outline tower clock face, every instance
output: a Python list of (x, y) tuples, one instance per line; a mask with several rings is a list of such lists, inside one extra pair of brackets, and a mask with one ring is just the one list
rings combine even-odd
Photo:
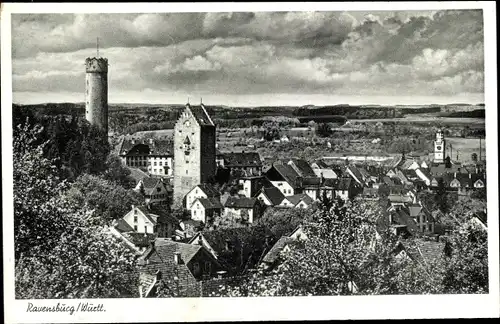
[(437, 150), (441, 150), (442, 147), (438, 145), (436, 148)]
[(190, 122), (189, 121), (185, 121), (184, 125), (187, 127), (191, 126), (190, 125)]

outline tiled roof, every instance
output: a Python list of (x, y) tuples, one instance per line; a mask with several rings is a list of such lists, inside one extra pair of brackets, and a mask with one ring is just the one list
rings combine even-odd
[(252, 208), (258, 203), (258, 199), (257, 198), (239, 197), (229, 197), (226, 201), (224, 205), (224, 207), (235, 208)]
[(298, 188), (299, 184), (297, 180), (301, 177), (299, 175), (291, 166), (287, 165), (277, 164), (273, 164), (273, 167), (285, 180), (287, 182), (294, 188)]
[(122, 233), (127, 232), (131, 232), (135, 230), (126, 222), (126, 221), (121, 218), (116, 220), (115, 227), (118, 231)]
[[(215, 230), (201, 232), (201, 234), (217, 255), (218, 260), (229, 269), (233, 271), (240, 271), (245, 268), (251, 268), (256, 265), (263, 258), (265, 253), (269, 250), (276, 241), (276, 239), (270, 230), (263, 226), (250, 226), (252, 227), (228, 228), (223, 228)], [(226, 242), (230, 242), (234, 251), (240, 251), (236, 255), (232, 252), (226, 250)], [(196, 240), (196, 237), (192, 237), (191, 244)]]
[(201, 198), (197, 199), (202, 205), (205, 209), (219, 209), (223, 208), (223, 207), (219, 199), (215, 197), (210, 197), (212, 198)]
[(142, 247), (146, 247), (150, 246), (150, 242), (156, 239), (157, 235), (153, 233), (147, 233), (129, 232), (125, 232), (127, 233), (122, 233), (123, 236), (131, 242), (131, 243), (140, 248)]
[(303, 187), (317, 187), (321, 185), (321, 178), (315, 177), (306, 177), (308, 178), (303, 178), (302, 183)]
[(274, 187), (270, 188), (262, 188), (261, 191), (267, 198), (271, 201), (272, 205), (276, 205), (280, 204), (283, 200), (284, 199), (284, 195), (282, 193), (278, 188)]
[(269, 264), (275, 263), (283, 250), (288, 244), (294, 241), (291, 237), (283, 236), (277, 241), (265, 256), (262, 261), (266, 263), (271, 263)]
[(474, 216), (475, 217), (480, 221), (486, 226), (487, 226), (487, 213), (483, 211), (479, 211), (475, 213)]
[[(184, 262), (181, 264), (176, 264), (174, 260), (174, 255), (177, 250), (178, 252), (178, 243), (172, 242), (174, 244), (167, 244), (159, 247), (155, 247), (154, 250), (148, 249), (139, 259), (139, 264), (138, 268), (141, 273), (145, 273), (151, 275), (156, 275), (156, 271), (161, 271), (162, 280), (170, 291), (178, 291), (180, 297), (197, 297), (201, 296), (201, 284), (197, 282), (195, 278)], [(154, 288), (149, 296), (155, 296)], [(145, 259), (149, 259), (148, 263), (144, 263)], [(177, 280), (173, 281), (175, 277)]]
[(318, 160), (313, 163), (316, 163), (318, 167), (322, 169), (329, 168), (331, 167), (322, 160)]
[(295, 166), (295, 171), (301, 176), (305, 178), (306, 177), (316, 177), (316, 175), (314, 171), (306, 160), (293, 158), (289, 161), (289, 165), (293, 167)]
[(313, 200), (306, 194), (295, 194), (297, 195), (286, 196), (285, 198), (291, 203), (295, 206), (301, 201), (303, 201), (307, 203), (305, 204), (309, 204), (313, 203)]
[(119, 155), (154, 155), (169, 156), (173, 156), (173, 142), (171, 139), (155, 138), (147, 138), (125, 137), (122, 141), (119, 152)]
[(258, 152), (231, 152), (227, 153), (223, 153), (223, 157), (225, 162), (224, 165), (228, 167), (262, 167), (262, 162), (260, 156)]
[(207, 183), (202, 183), (193, 188), (193, 189), (197, 187), (201, 189), (207, 196), (208, 197), (220, 197), (220, 192), (216, 190), (213, 186)]
[(193, 245), (174, 241), (164, 238), (157, 238), (154, 243), (155, 243), (155, 248), (162, 249), (164, 246), (173, 245), (176, 247), (176, 251), (180, 253), (182, 259), (187, 265), (191, 260), (202, 247), (198, 245)]
[[(178, 225), (179, 221), (176, 217), (171, 214), (166, 208), (154, 205), (150, 205), (146, 206), (136, 206), (154, 225), (167, 223), (171, 224)], [(159, 217), (153, 217), (157, 215)]]
[(350, 166), (347, 166), (346, 170), (350, 170), (352, 172), (348, 173), (354, 175), (354, 177), (358, 180), (355, 180), (361, 182), (363, 181), (363, 177), (358, 168), (352, 165), (348, 165)]
[(212, 120), (208, 114), (203, 104), (199, 106), (192, 106), (189, 104), (187, 104), (186, 107), (187, 108), (191, 111), (194, 117), (200, 126), (204, 127), (209, 126), (215, 126)]
[(166, 190), (166, 186), (163, 183), (160, 178), (149, 177), (148, 175), (148, 177), (144, 177), (142, 180), (143, 188), (144, 186), (144, 191), (146, 195), (151, 195), (155, 193), (154, 190), (156, 188), (159, 186), (164, 186)]
[(409, 179), (414, 178), (418, 178), (418, 176), (415, 171), (416, 170), (402, 170), (402, 172), (405, 176), (405, 177)]
[(335, 190), (349, 190), (352, 184), (352, 179), (350, 178), (339, 178), (337, 179), (327, 179), (325, 180), (323, 185), (327, 187), (331, 187)]
[(408, 203), (412, 202), (412, 198), (408, 196), (406, 196), (399, 194), (394, 194), (390, 193), (388, 197), (389, 201), (395, 203)]
[(384, 183), (388, 185), (389, 186), (393, 186), (395, 184), (391, 178), (387, 176), (384, 176), (383, 179)]

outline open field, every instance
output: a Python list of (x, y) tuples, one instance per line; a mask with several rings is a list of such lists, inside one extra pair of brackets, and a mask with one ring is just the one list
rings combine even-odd
[(481, 125), (485, 125), (485, 118), (461, 118), (443, 117), (439, 117), (419, 115), (407, 115), (402, 118), (388, 118), (376, 119), (348, 120), (352, 124), (367, 123), (386, 122), (409, 123), (423, 123), (444, 124), (448, 124)]

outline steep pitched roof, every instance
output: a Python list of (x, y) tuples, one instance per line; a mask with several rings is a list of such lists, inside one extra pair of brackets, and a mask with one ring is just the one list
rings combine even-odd
[(330, 187), (333, 187), (334, 190), (340, 190), (344, 191), (345, 190), (349, 190), (352, 184), (352, 179), (350, 178), (340, 178), (336, 179), (326, 179), (324, 184)]
[(358, 168), (352, 165), (350, 165), (346, 167), (346, 170), (351, 172), (349, 174), (352, 176), (354, 176), (356, 181), (361, 183), (363, 181), (363, 177)]
[(229, 197), (226, 201), (224, 205), (224, 207), (235, 208), (252, 208), (258, 203), (258, 199), (257, 198), (239, 197)]
[(218, 198), (214, 197), (210, 197), (212, 198), (200, 198), (196, 200), (199, 201), (205, 209), (219, 209), (223, 208), (223, 206)]
[(173, 143), (172, 139), (162, 138), (140, 138), (131, 136), (133, 137), (124, 137), (121, 143), (119, 151), (119, 155), (134, 155), (173, 156)]
[(260, 192), (264, 194), (271, 202), (273, 205), (277, 205), (281, 203), (285, 197), (279, 189), (275, 187), (271, 187), (273, 188), (262, 188)]
[(287, 165), (277, 164), (273, 164), (272, 168), (274, 168), (283, 178), (289, 184), (294, 188), (300, 187), (297, 180), (301, 177), (300, 176), (291, 166)]
[(115, 221), (115, 225), (114, 226), (118, 231), (122, 233), (127, 232), (131, 232), (135, 230), (126, 222), (126, 221), (121, 218)]
[(194, 117), (198, 124), (202, 127), (207, 127), (211, 126), (214, 127), (215, 125), (209, 115), (204, 105), (202, 104), (199, 106), (193, 106), (189, 104), (188, 103), (185, 107), (191, 111)]
[(141, 179), (144, 189), (145, 194), (147, 195), (151, 195), (155, 193), (154, 190), (156, 188), (159, 186), (164, 186), (166, 190), (166, 187), (160, 178), (149, 177), (149, 176), (142, 179)]
[[(269, 229), (263, 226), (250, 226), (252, 227), (229, 228), (223, 228), (215, 230), (204, 231), (200, 233), (206, 241), (215, 252), (219, 261), (230, 270), (238, 272), (246, 268), (251, 268), (256, 265), (276, 241), (275, 237)], [(230, 242), (233, 248), (233, 251), (226, 250), (226, 242)], [(190, 244), (196, 244), (197, 237), (196, 236), (191, 239)], [(232, 251), (238, 252), (236, 254)]]
[(306, 160), (294, 158), (289, 161), (289, 166), (290, 164), (298, 174), (303, 177), (316, 177), (316, 175), (314, 171)]
[(276, 262), (280, 255), (280, 254), (288, 244), (294, 241), (295, 240), (291, 238), (286, 236), (284, 236), (279, 239), (267, 253), (263, 259), (262, 261), (266, 263), (270, 263), (271, 264)]
[(318, 160), (312, 163), (315, 164), (320, 168), (322, 169), (329, 168), (331, 167), (322, 160)]
[(193, 188), (191, 191), (195, 188), (197, 187), (201, 189), (207, 196), (208, 197), (220, 197), (220, 192), (217, 190), (211, 185), (207, 183), (201, 183)]
[(176, 217), (171, 214), (166, 208), (154, 205), (149, 205), (145, 206), (136, 206), (148, 219), (153, 225), (159, 224), (163, 224), (167, 223), (175, 225), (178, 225), (179, 221)]
[(227, 167), (261, 167), (262, 163), (261, 158), (258, 152), (230, 152), (226, 153), (223, 153), (223, 157), (225, 162), (224, 165)]
[(298, 194), (290, 196), (286, 196), (285, 198), (291, 203), (295, 206), (302, 201), (306, 202), (306, 204), (310, 204), (314, 202), (313, 201), (308, 195), (303, 193), (304, 194)]
[(187, 265), (191, 260), (202, 247), (203, 246), (195, 245), (173, 241), (169, 239), (163, 238), (157, 238), (154, 242), (155, 248), (160, 249), (166, 246), (172, 245), (176, 247), (176, 251), (180, 253), (182, 259)]

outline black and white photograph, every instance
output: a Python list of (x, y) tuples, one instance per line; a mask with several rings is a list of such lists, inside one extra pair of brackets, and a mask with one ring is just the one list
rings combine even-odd
[[(48, 6), (4, 4), (2, 11), (2, 169), (4, 240), (4, 303), (12, 303), (9, 321), (42, 322), (157, 320), (165, 321), (285, 319), (386, 318), (469, 317), (498, 316), (498, 186), (496, 54), (495, 3), (400, 3), (392, 5), (388, 3), (354, 4), (207, 4), (109, 4), (69, 4)], [(149, 315), (122, 314), (135, 308)], [(443, 315), (455, 300), (456, 312)], [(355, 314), (369, 302), (366, 315)], [(267, 316), (264, 306), (277, 314)], [(383, 313), (375, 315), (377, 303)]]

